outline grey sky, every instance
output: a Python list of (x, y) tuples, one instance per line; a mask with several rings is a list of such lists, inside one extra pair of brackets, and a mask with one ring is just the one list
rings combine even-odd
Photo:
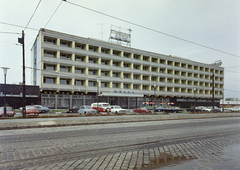
[[(67, 1), (111, 15), (158, 31), (223, 51), (236, 55), (238, 56), (229, 55), (198, 46), (161, 34), (132, 25), (73, 5), (69, 3), (62, 2), (58, 10), (49, 23), (45, 28), (66, 33), (86, 37), (101, 39), (101, 23), (103, 23), (103, 40), (108, 40), (111, 24), (125, 28), (132, 28), (132, 47), (158, 53), (176, 56), (210, 64), (217, 60), (222, 60), (225, 71), (225, 97), (240, 97), (240, 32), (240, 0), (187, 0), (183, 1), (177, 0), (80, 0), (67, 0)], [(23, 28), (11, 26), (1, 23), (8, 23), (22, 26), (26, 26), (37, 5), (40, 0), (0, 0), (0, 32), (12, 32), (21, 33)], [(5, 66), (9, 67), (7, 78), (7, 83), (18, 83), (22, 81), (22, 47), (18, 45), (14, 45), (20, 35), (14, 34), (6, 34), (0, 33), (0, 67)], [(44, 27), (59, 4), (62, 0), (42, 0), (28, 27), (39, 29)], [(26, 41), (26, 66), (31, 66), (31, 55), (30, 50), (38, 31), (35, 30), (25, 29)], [(31, 84), (31, 69), (26, 69), (26, 83)], [(4, 82), (2, 69), (0, 75), (0, 83)]]

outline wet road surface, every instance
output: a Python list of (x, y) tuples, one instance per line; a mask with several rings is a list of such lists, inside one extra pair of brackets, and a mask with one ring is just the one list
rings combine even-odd
[(233, 118), (220, 118), (177, 120), (146, 122), (124, 123), (66, 127), (44, 128), (39, 128), (12, 130), (5, 130), (0, 132), (0, 169), (83, 169), (97, 169), (101, 170), (106, 169), (134, 169), (146, 170), (155, 169), (240, 169), (240, 118), (235, 117)]

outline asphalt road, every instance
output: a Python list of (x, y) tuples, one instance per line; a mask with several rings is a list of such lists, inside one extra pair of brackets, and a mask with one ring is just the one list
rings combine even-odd
[(198, 119), (176, 120), (142, 122), (128, 123), (108, 124), (47, 128), (37, 128), (0, 131), (0, 169), (97, 169), (139, 169), (143, 170), (154, 169), (202, 169), (203, 167), (207, 169), (240, 169), (240, 117), (233, 117), (231, 118), (218, 118)]

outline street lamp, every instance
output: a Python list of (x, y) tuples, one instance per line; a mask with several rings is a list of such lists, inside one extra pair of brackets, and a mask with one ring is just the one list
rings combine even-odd
[(4, 116), (2, 117), (6, 117), (6, 80), (7, 70), (10, 68), (4, 67), (0, 67), (3, 69), (4, 77)]
[(99, 79), (102, 77), (96, 77), (97, 81), (97, 114), (99, 114), (99, 103), (98, 105), (99, 101)]
[(195, 96), (196, 88), (194, 86), (194, 114), (195, 112), (196, 103)]
[(156, 112), (155, 106), (156, 100), (156, 83), (154, 83), (154, 115)]
[(222, 92), (222, 112), (224, 112), (224, 89)]

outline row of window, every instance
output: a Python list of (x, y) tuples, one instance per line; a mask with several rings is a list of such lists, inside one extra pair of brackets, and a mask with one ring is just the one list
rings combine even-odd
[[(178, 82), (181, 80), (179, 79), (174, 79), (176, 80), (169, 78), (159, 78), (154, 76), (150, 76), (134, 74), (132, 75), (133, 79), (153, 81), (167, 82), (171, 83), (175, 83), (182, 84), (182, 82)], [(191, 73), (175, 71), (176, 74), (173, 75), (175, 75), (198, 78), (207, 80), (211, 80), (213, 78), (211, 77), (212, 76), (199, 74)], [(57, 65), (48, 64), (44, 64), (44, 70), (51, 71), (57, 71)], [(71, 73), (72, 71), (72, 67), (70, 66), (62, 66), (61, 64), (60, 68), (60, 72), (67, 72)], [(83, 68), (75, 67), (75, 73), (80, 74), (86, 74), (86, 68)], [(88, 69), (88, 75), (98, 75), (98, 70), (92, 69)], [(110, 76), (111, 72), (109, 71), (107, 71), (101, 70), (100, 76)], [(121, 72), (116, 72), (112, 71), (112, 77), (121, 77)], [(123, 78), (131, 78), (131, 74), (127, 73), (123, 73)], [(214, 79), (216, 81), (223, 81), (223, 77), (219, 77), (215, 76)], [(169, 69), (168, 71), (170, 71)]]
[[(198, 82), (194, 81), (194, 82), (192, 81), (188, 82), (185, 80), (182, 81), (185, 83), (182, 83), (186, 85), (201, 86), (208, 87), (212, 87), (212, 83), (206, 83), (200, 82), (198, 85)], [(44, 79), (43, 83), (50, 84), (56, 84), (56, 78), (50, 77), (44, 77)], [(60, 84), (70, 85), (72, 80), (70, 79), (62, 79), (61, 77), (60, 82)], [(75, 81), (74, 85), (79, 85), (84, 86), (84, 80), (73, 80)], [(88, 86), (96, 86), (96, 84), (93, 84), (97, 82), (88, 81)], [(219, 84), (214, 84), (214, 87), (217, 88), (223, 88), (223, 85)], [(120, 83), (114, 83), (113, 81), (112, 86), (114, 88), (118, 88), (118, 84)], [(102, 86), (103, 87), (109, 87), (109, 86), (109, 82), (104, 84), (108, 84), (108, 85)], [(122, 85), (126, 86), (124, 85), (128, 86), (130, 84), (126, 84), (126, 83)], [(139, 85), (134, 85), (139, 87), (141, 86)], [(149, 86), (151, 85), (148, 85), (145, 87)], [(105, 82), (100, 82), (103, 83)], [(144, 87), (143, 88), (144, 90)]]
[[(185, 93), (192, 93), (195, 91), (192, 89), (185, 88), (167, 87), (159, 86), (159, 90), (155, 90), (158, 91), (172, 92)], [(131, 88), (131, 84), (124, 84), (123, 82), (123, 89), (124, 89), (141, 89), (142, 86), (142, 90), (154, 90), (154, 87), (150, 85), (139, 85), (133, 84)], [(44, 83), (49, 84), (55, 84), (56, 80), (55, 78), (45, 77), (44, 79)], [(60, 79), (60, 84), (63, 85), (70, 85), (71, 80), (69, 79)], [(196, 93), (201, 94), (210, 94), (213, 92), (210, 90), (202, 90), (200, 89), (196, 91)], [(73, 83), (77, 86), (84, 86), (84, 80), (75, 80), (75, 83)], [(88, 81), (88, 86), (91, 87), (97, 87), (97, 82), (95, 81)], [(100, 86), (105, 88), (109, 87), (109, 82), (101, 82)], [(120, 83), (112, 83), (112, 88), (120, 88)], [(221, 91), (215, 91), (216, 96), (217, 95), (220, 95)]]
[[(158, 63), (166, 65), (174, 66), (179, 67), (196, 70), (208, 72), (214, 72), (217, 74), (223, 74), (223, 71), (221, 70), (214, 70), (209, 68), (182, 63), (164, 59), (156, 58), (148, 56), (144, 56), (121, 51), (113, 50), (112, 51), (112, 55), (119, 56), (146, 61), (151, 62)], [(84, 50), (88, 50), (93, 52), (97, 52), (106, 54), (110, 54), (111, 49), (108, 49), (90, 45), (88, 49), (86, 47), (88, 46), (85, 44), (79, 43), (75, 43), (75, 48)], [(73, 42), (70, 41), (60, 40), (60, 45), (62, 46), (69, 47), (73, 48)], [(44, 37), (44, 42), (47, 43), (55, 44), (56, 46), (57, 38), (45, 37)], [(56, 52), (44, 50), (44, 55), (50, 57), (56, 57)], [(60, 58), (65, 59), (71, 59), (71, 54), (62, 54), (61, 52), (60, 57)], [(78, 56), (74, 59), (77, 61), (85, 61), (85, 57), (87, 56)], [(90, 60), (94, 60), (90, 62), (96, 63), (95, 62), (97, 61), (93, 61), (97, 59), (92, 59)], [(105, 64), (106, 65), (110, 65), (108, 64), (104, 62)]]

